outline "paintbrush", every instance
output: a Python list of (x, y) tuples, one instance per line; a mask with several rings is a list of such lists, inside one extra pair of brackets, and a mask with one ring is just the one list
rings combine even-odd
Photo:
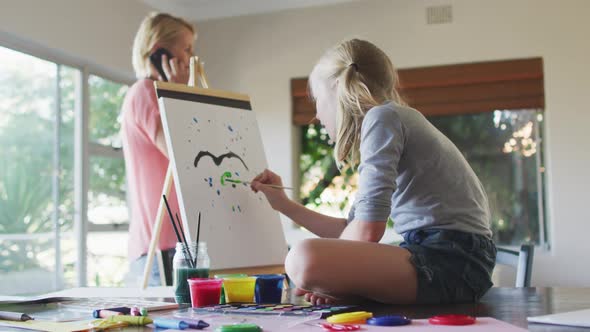
[[(163, 199), (168, 211), (170, 219), (171, 222), (178, 241), (180, 243), (181, 243), (185, 250), (183, 250), (183, 254), (185, 258), (185, 260), (188, 260), (187, 252), (188, 248), (188, 246), (183, 242), (178, 230), (174, 221), (174, 217), (172, 213), (171, 209), (166, 198), (166, 195), (163, 195)], [(189, 260), (190, 264), (192, 263), (192, 260)]]
[[(188, 251), (188, 257), (191, 262), (193, 262), (191, 253), (190, 252), (190, 248), (186, 239), (185, 234), (180, 219), (177, 212), (176, 214), (176, 218), (181, 236), (182, 236), (183, 241)], [(194, 265), (193, 266), (194, 268)]]
[(196, 247), (197, 245), (196, 252), (194, 261), (194, 265), (196, 269), (197, 267), (198, 269), (197, 262), (199, 247), (199, 240), (200, 230), (201, 216), (201, 212), (199, 212), (197, 229), (196, 236)]
[[(278, 185), (266, 184), (261, 184), (261, 185), (277, 189), (293, 190), (293, 188), (291, 187), (287, 187)], [(233, 179), (226, 179), (223, 181), (238, 184), (245, 184), (249, 185), (252, 183), (248, 181), (244, 181)]]

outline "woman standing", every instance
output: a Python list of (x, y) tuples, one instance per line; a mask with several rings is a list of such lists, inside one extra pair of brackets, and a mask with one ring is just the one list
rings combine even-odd
[[(128, 256), (130, 263), (130, 274), (128, 281), (135, 283), (142, 274), (147, 260), (146, 255), (152, 235), (152, 230), (161, 196), (169, 161), (154, 85), (155, 80), (186, 84), (189, 77), (189, 60), (193, 53), (193, 44), (196, 39), (195, 27), (181, 18), (161, 13), (152, 13), (143, 20), (135, 37), (133, 48), (132, 61), (137, 80), (128, 91), (122, 107), (122, 137), (129, 194), (131, 215), (129, 231)], [(176, 239), (169, 220), (163, 220), (158, 246), (164, 259), (167, 284), (171, 284), (171, 270), (170, 263), (175, 252)], [(160, 285), (160, 272), (154, 260), (148, 285)], [(173, 211), (178, 211), (178, 203), (175, 189), (173, 185), (168, 199)], [(154, 58), (154, 54), (163, 47), (169, 55), (164, 54)], [(162, 74), (153, 65), (161, 61)]]

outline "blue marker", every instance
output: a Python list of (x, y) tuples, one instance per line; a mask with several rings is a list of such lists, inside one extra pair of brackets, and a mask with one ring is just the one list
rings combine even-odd
[(159, 328), (174, 329), (183, 330), (189, 328), (189, 324), (184, 321), (180, 320), (171, 319), (165, 318), (155, 318), (153, 322), (154, 325)]

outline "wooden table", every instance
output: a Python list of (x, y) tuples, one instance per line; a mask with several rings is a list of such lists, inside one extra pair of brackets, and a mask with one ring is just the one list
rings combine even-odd
[(590, 328), (581, 328), (539, 324), (528, 324), (527, 317), (585, 309), (590, 308), (590, 288), (493, 288), (476, 304), (416, 306), (371, 305), (366, 307), (366, 310), (371, 311), (375, 314), (402, 314), (416, 319), (427, 318), (437, 314), (468, 314), (480, 317), (492, 317), (532, 331), (582, 331), (589, 332)]
[[(579, 331), (590, 332), (589, 328), (581, 328), (536, 324), (528, 324), (527, 317), (585, 309), (590, 308), (590, 288), (493, 288), (483, 297), (479, 303), (473, 304), (447, 305), (393, 305), (371, 304), (363, 305), (362, 309), (373, 312), (376, 316), (390, 314), (402, 314), (414, 319), (428, 318), (438, 314), (467, 314), (479, 317), (492, 317), (532, 331)], [(148, 327), (128, 327), (123, 331), (153, 331)], [(290, 302), (302, 302), (302, 297), (292, 298)], [(11, 329), (2, 328), (3, 332)], [(167, 314), (164, 312), (159, 312), (156, 314)], [(11, 331), (23, 331), (14, 329)], [(314, 329), (315, 332), (321, 329)]]
[[(590, 329), (552, 325), (536, 324), (528, 324), (527, 317), (585, 309), (590, 308), (590, 288), (492, 288), (477, 304), (444, 305), (393, 305), (373, 304), (363, 305), (362, 310), (372, 311), (375, 315), (402, 314), (414, 319), (428, 318), (438, 314), (468, 314), (479, 317), (492, 317), (532, 331), (540, 331), (544, 332), (563, 331), (567, 332), (578, 331), (590, 332)], [(153, 331), (147, 327), (143, 329), (139, 328), (128, 329), (124, 331)], [(301, 297), (291, 298), (290, 302), (295, 303), (303, 301)], [(319, 328), (311, 331), (321, 331)]]

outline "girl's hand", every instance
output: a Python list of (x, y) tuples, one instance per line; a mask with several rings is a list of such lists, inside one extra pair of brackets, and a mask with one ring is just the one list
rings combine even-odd
[(251, 188), (255, 193), (261, 192), (265, 195), (271, 206), (274, 210), (281, 211), (286, 205), (289, 201), (289, 199), (283, 190), (267, 186), (268, 185), (272, 185), (283, 186), (282, 180), (280, 176), (273, 172), (267, 169), (266, 169), (254, 178), (251, 182)]
[(164, 53), (162, 56), (162, 68), (167, 77), (168, 82), (176, 83), (187, 84), (189, 79), (189, 68), (188, 64), (180, 62), (179, 63), (177, 58), (173, 58), (169, 59)]

